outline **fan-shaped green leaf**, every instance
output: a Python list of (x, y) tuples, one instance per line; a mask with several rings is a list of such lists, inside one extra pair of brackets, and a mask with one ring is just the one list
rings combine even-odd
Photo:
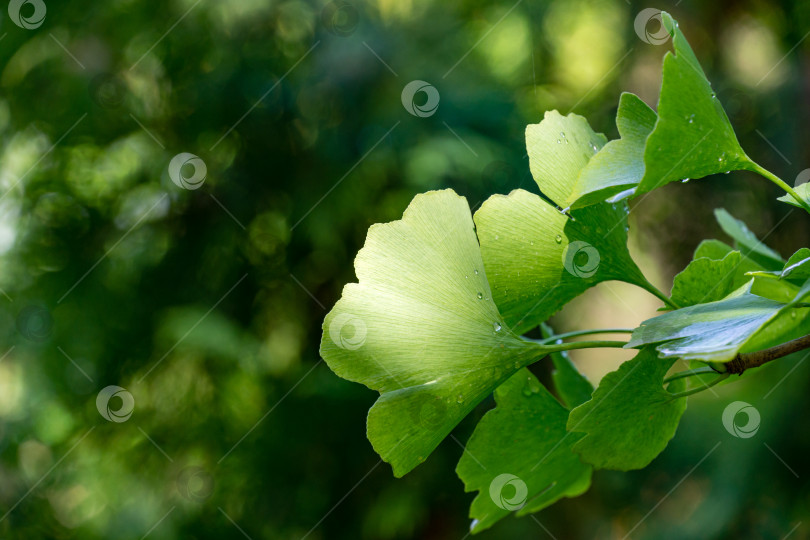
[(565, 204), (573, 208), (585, 206), (602, 202), (614, 196), (621, 198), (632, 193), (644, 175), (644, 154), (646, 141), (655, 126), (657, 115), (650, 107), (633, 93), (621, 93), (616, 119), (616, 124), (621, 138), (609, 142), (591, 159), (581, 172)]
[(687, 178), (699, 178), (713, 174), (742, 169), (753, 170), (754, 164), (741, 148), (726, 114), (686, 39), (677, 24), (667, 12), (661, 12), (663, 24), (671, 32), (674, 52), (668, 52), (664, 58), (662, 86), (658, 106), (658, 122), (647, 140), (644, 156), (645, 174), (638, 187), (636, 195), (647, 192), (671, 182)]
[(566, 432), (567, 411), (538, 381), (526, 368), (514, 375), (495, 391), (496, 408), (486, 413), (475, 429), (455, 470), (464, 483), (466, 491), (479, 491), (470, 508), (470, 517), (474, 519), (471, 529), (474, 533), (482, 531), (514, 511), (521, 515), (539, 511), (563, 497), (578, 496), (590, 487), (592, 468), (584, 464), (571, 450), (573, 444), (581, 438), (581, 434), (570, 434)]
[(624, 470), (639, 469), (645, 467), (663, 450), (674, 435), (681, 416), (686, 408), (686, 398), (673, 398), (671, 394), (682, 390), (685, 383), (681, 380), (671, 382), (668, 392), (663, 386), (663, 377), (675, 361), (659, 359), (651, 346), (640, 351), (636, 357), (622, 364), (617, 371), (609, 373), (602, 379), (591, 400), (572, 410), (569, 417), (567, 427), (570, 432), (586, 434), (572, 448), (583, 460), (597, 468)]
[[(630, 256), (627, 248), (626, 205), (599, 204), (572, 212), (570, 218), (558, 211), (540, 197), (522, 190), (515, 190), (508, 196), (496, 195), (487, 200), (474, 215), (484, 262), (496, 303), (507, 324), (518, 333), (523, 333), (543, 322), (566, 303), (593, 285), (606, 280), (621, 280), (647, 287), (651, 287)], [(527, 127), (527, 145), (533, 175), (541, 190), (556, 202), (565, 201), (579, 172), (604, 139), (592, 131), (584, 119), (575, 115), (562, 116), (551, 110), (541, 123)]]
[(717, 260), (706, 257), (694, 259), (682, 272), (675, 276), (672, 291), (672, 300), (679, 306), (683, 307), (720, 300), (730, 294), (734, 289), (734, 280), (736, 268), (740, 265), (742, 258), (739, 251), (730, 251), (724, 258)]
[(526, 142), (531, 172), (542, 193), (561, 208), (565, 208), (580, 173), (590, 159), (607, 141), (604, 135), (595, 133), (591, 128), (585, 118), (574, 114), (563, 116), (554, 110), (545, 112), (543, 121), (538, 124), (529, 124), (526, 129)]
[(550, 350), (522, 340), (510, 331), (493, 303), (466, 199), (446, 190), (417, 196), (399, 221), (372, 226), (354, 264), (359, 283), (347, 284), (340, 299), (325, 319), (321, 353), (332, 370), (340, 376), (379, 391), (381, 395), (368, 414), (368, 437), (377, 452), (391, 465), (399, 477), (419, 464), (472, 408), (512, 374)]

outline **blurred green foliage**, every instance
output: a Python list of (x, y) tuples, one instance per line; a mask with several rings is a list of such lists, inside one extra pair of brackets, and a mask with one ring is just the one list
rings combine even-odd
[[(646, 45), (633, 32), (634, 17), (645, 5), (618, 0), (519, 2), (392, 0), (344, 3), (257, 0), (46, 2), (48, 14), (39, 28), (22, 29), (3, 13), (0, 23), (0, 319), (0, 535), (4, 538), (463, 538), (468, 528), (467, 507), (472, 499), (453, 472), (462, 448), (449, 438), (427, 462), (405, 478), (396, 481), (365, 440), (364, 419), (375, 393), (334, 377), (318, 358), (321, 318), (353, 276), (352, 261), (370, 223), (396, 219), (416, 192), (451, 186), (476, 206), (490, 194), (532, 188), (523, 141), (523, 128), (551, 108), (585, 114), (596, 130), (616, 137), (613, 120), (620, 90), (630, 90), (654, 104), (664, 46)], [(654, 538), (780, 538), (795, 528), (790, 538), (807, 538), (810, 519), (806, 453), (810, 438), (797, 411), (808, 410), (808, 364), (787, 359), (693, 402), (672, 445), (646, 470), (628, 474), (599, 473), (588, 495), (561, 503), (531, 519), (507, 520), (481, 538), (544, 537), (544, 528), (558, 538)], [(809, 116), (810, 2), (702, 2), (686, 1), (669, 8), (680, 21), (751, 157), (790, 181), (810, 162), (805, 134)], [(701, 239), (721, 234), (712, 217), (713, 207), (731, 207), (784, 255), (810, 241), (806, 217), (775, 200), (777, 188), (744, 172), (661, 189), (633, 209), (634, 226), (652, 232), (635, 240), (668, 278), (684, 266)], [(733, 439), (721, 428), (721, 410), (736, 398), (756, 404), (763, 425), (755, 439)], [(442, 98), (436, 114), (422, 119), (405, 112), (399, 92), (411, 80), (427, 80)], [(168, 164), (181, 151), (199, 155), (208, 167), (204, 186), (183, 191), (169, 179)], [(134, 398), (133, 415), (123, 422), (106, 421), (95, 406), (98, 392), (109, 385), (124, 387)], [(454, 437), (463, 444), (491, 399), (456, 430)], [(722, 445), (701, 463), (716, 441)]]

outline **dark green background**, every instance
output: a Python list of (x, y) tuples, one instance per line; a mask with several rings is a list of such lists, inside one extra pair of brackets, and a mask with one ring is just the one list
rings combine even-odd
[[(654, 105), (665, 46), (648, 45), (635, 36), (633, 19), (646, 4), (605, 1), (441, 2), (429, 0), (358, 1), (332, 18), (324, 2), (280, 1), (47, 1), (47, 17), (39, 29), (21, 30), (0, 10), (0, 288), (0, 490), (1, 538), (279, 538), (464, 538), (470, 495), (453, 473), (462, 449), (450, 438), (418, 469), (398, 481), (366, 441), (364, 419), (376, 393), (335, 377), (319, 359), (320, 324), (345, 283), (355, 280), (351, 263), (370, 224), (397, 219), (416, 192), (451, 186), (475, 206), (491, 194), (522, 187), (536, 192), (525, 158), (523, 128), (551, 108), (587, 115), (595, 129), (616, 137), (613, 120), (620, 90), (633, 90)], [(692, 400), (674, 442), (648, 469), (627, 474), (598, 472), (590, 492), (535, 515), (555, 538), (621, 538), (648, 513), (631, 537), (637, 538), (809, 538), (810, 510), (807, 421), (809, 365), (798, 358), (773, 363), (742, 382)], [(749, 155), (791, 183), (810, 164), (810, 39), (810, 2), (682, 2), (656, 5), (673, 13), (696, 50)], [(659, 269), (665, 291), (703, 237), (722, 237), (711, 210), (726, 206), (785, 256), (808, 243), (808, 216), (774, 200), (781, 193), (769, 183), (745, 172), (660, 189), (633, 210), (631, 235)], [(722, 408), (737, 399), (755, 404), (763, 423), (754, 439), (734, 439), (721, 427)], [(181, 151), (199, 155), (207, 165), (206, 183), (196, 191), (181, 190), (168, 179), (168, 161)], [(427, 119), (409, 115), (399, 99), (404, 84), (417, 79), (432, 83), (442, 96), (438, 111)], [(96, 394), (107, 385), (121, 385), (135, 397), (134, 414), (123, 423), (108, 422), (96, 411)], [(506, 519), (480, 538), (551, 538), (535, 519)], [(486, 401), (453, 434), (463, 443), (492, 401)], [(790, 51), (763, 83), (758, 80)]]

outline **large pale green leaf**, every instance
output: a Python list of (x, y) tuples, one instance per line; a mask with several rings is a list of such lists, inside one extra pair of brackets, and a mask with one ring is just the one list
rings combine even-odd
[(720, 300), (735, 290), (734, 285), (735, 270), (740, 265), (742, 257), (739, 251), (731, 251), (719, 260), (703, 257), (694, 259), (682, 272), (675, 276), (671, 298), (678, 306), (683, 307)]
[(581, 172), (573, 189), (565, 202), (565, 206), (580, 207), (602, 202), (616, 195), (622, 196), (622, 192), (634, 191), (644, 175), (644, 155), (646, 140), (654, 128), (657, 118), (656, 113), (638, 97), (631, 93), (621, 93), (616, 119), (616, 124), (621, 138), (609, 142), (595, 155), (591, 159)]
[(744, 222), (735, 218), (724, 209), (720, 208), (715, 210), (715, 216), (723, 231), (731, 237), (744, 256), (748, 257), (760, 264), (766, 269), (771, 270), (781, 269), (785, 263), (780, 254), (770, 248), (757, 238), (755, 234), (746, 226)]
[(584, 464), (572, 450), (572, 445), (581, 438), (581, 434), (569, 434), (566, 430), (568, 412), (538, 381), (526, 368), (513, 376), (495, 391), (496, 408), (486, 413), (475, 429), (455, 470), (464, 483), (466, 491), (479, 491), (470, 508), (470, 516), (473, 520), (472, 532), (480, 532), (514, 511), (521, 515), (541, 510), (563, 497), (577, 496), (587, 490), (590, 484), (592, 468)]
[(650, 344), (658, 344), (656, 349), (662, 358), (678, 358), (699, 360), (709, 362), (725, 362), (733, 359), (738, 353), (756, 350), (759, 343), (778, 341), (802, 324), (806, 316), (806, 310), (797, 309), (782, 303), (750, 293), (753, 280), (722, 300), (688, 307), (673, 311), (645, 321), (635, 330), (626, 348), (643, 347)]
[(742, 169), (753, 170), (754, 165), (740, 146), (726, 114), (686, 39), (677, 24), (668, 13), (662, 12), (662, 22), (672, 36), (674, 53), (668, 52), (664, 59), (662, 84), (658, 107), (658, 122), (647, 140), (644, 156), (645, 174), (638, 187), (636, 195), (647, 192), (671, 182), (687, 178), (699, 178), (713, 174)]
[(361, 383), (382, 393), (368, 415), (368, 437), (377, 452), (391, 465), (398, 477), (417, 466), (474, 406), (519, 369), (550, 352), (549, 348), (522, 340), (508, 329), (493, 302), (467, 202), (450, 190), (418, 194), (399, 221), (372, 226), (354, 264), (359, 283), (347, 284), (342, 296), (324, 321), (321, 354), (331, 369), (341, 377)]
[(645, 467), (663, 450), (674, 435), (681, 416), (686, 408), (686, 398), (673, 398), (671, 394), (683, 389), (683, 379), (670, 384), (668, 389), (663, 388), (663, 377), (675, 361), (657, 358), (655, 351), (652, 347), (646, 347), (633, 359), (622, 364), (617, 371), (609, 373), (602, 379), (591, 400), (571, 411), (567, 425), (568, 431), (587, 434), (573, 446), (574, 451), (580, 454), (583, 460), (597, 468), (624, 470), (639, 469)]
[[(564, 405), (570, 409), (579, 405), (590, 399), (594, 386), (579, 371), (571, 360), (567, 352), (562, 351), (549, 354), (552, 360), (555, 369), (552, 373), (552, 379), (556, 393)], [(547, 324), (543, 323), (541, 327), (543, 338), (551, 338), (554, 334), (552, 330)]]
[[(573, 298), (597, 283), (608, 280), (622, 280), (649, 288), (648, 283), (629, 255), (627, 247), (626, 205), (602, 204), (574, 211), (569, 218), (540, 197), (522, 190), (515, 190), (508, 196), (496, 195), (487, 200), (476, 213), (475, 220), (484, 262), (496, 303), (508, 326), (518, 333), (523, 333), (544, 321)], [(532, 172), (540, 190), (558, 204), (568, 198), (577, 176), (604, 138), (594, 133), (583, 118), (575, 115), (562, 116), (551, 110), (540, 124), (527, 126), (527, 144)]]

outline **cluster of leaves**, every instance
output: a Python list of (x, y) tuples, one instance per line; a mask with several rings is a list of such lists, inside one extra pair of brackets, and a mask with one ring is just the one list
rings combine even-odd
[[(531, 172), (545, 198), (522, 190), (490, 197), (472, 217), (466, 200), (449, 190), (418, 194), (399, 221), (372, 226), (355, 263), (358, 282), (349, 284), (325, 321), (321, 354), (335, 373), (381, 393), (368, 415), (368, 439), (398, 477), (417, 467), (477, 404), (494, 392), (496, 405), (478, 424), (456, 469), (467, 490), (479, 492), (471, 506), (472, 532), (483, 530), (510, 513), (527, 514), (588, 490), (593, 469), (631, 470), (646, 467), (672, 439), (691, 392), (684, 376), (665, 377), (679, 358), (724, 372), (724, 364), (747, 352), (758, 351), (809, 333), (810, 250), (803, 248), (785, 261), (725, 210), (716, 210), (717, 220), (735, 245), (709, 239), (698, 246), (692, 262), (675, 278), (670, 298), (653, 288), (632, 259), (627, 248), (627, 201), (673, 181), (738, 170), (756, 171), (788, 191), (786, 202), (809, 209), (808, 201), (749, 158), (741, 148), (726, 115), (677, 23), (666, 13), (661, 14), (675, 50), (666, 54), (657, 113), (633, 94), (622, 94), (616, 120), (620, 138), (612, 141), (593, 131), (584, 118), (550, 111), (539, 124), (528, 126), (526, 133)], [(596, 341), (565, 342), (543, 323), (575, 296), (605, 280), (621, 280), (646, 289), (664, 300), (666, 312), (633, 330), (630, 342)], [(639, 353), (593, 387), (566, 357), (566, 349), (604, 346), (635, 348)], [(526, 366), (549, 356), (555, 365), (552, 392), (542, 386)], [(545, 337), (537, 341), (521, 336), (540, 325)], [(513, 497), (504, 497), (503, 486), (516, 478)]]

